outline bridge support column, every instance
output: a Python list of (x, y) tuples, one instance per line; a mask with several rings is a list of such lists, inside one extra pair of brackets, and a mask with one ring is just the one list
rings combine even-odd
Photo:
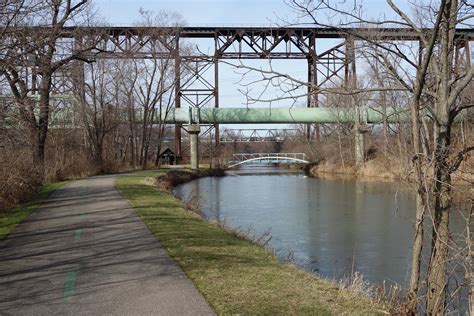
[(359, 169), (364, 166), (365, 160), (365, 135), (368, 131), (367, 123), (368, 119), (368, 116), (366, 108), (356, 107), (356, 123), (354, 127), (355, 145), (355, 159), (356, 169)]
[(360, 169), (364, 165), (365, 159), (365, 147), (364, 136), (364, 132), (362, 131), (360, 126), (356, 126), (355, 137), (355, 159), (356, 169)]
[(189, 124), (187, 130), (189, 134), (190, 142), (190, 151), (191, 169), (194, 170), (198, 170), (199, 168), (199, 141), (200, 125), (198, 124)]

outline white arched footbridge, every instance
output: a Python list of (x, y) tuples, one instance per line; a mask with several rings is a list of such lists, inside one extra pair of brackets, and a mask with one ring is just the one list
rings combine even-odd
[(232, 162), (227, 168), (232, 168), (246, 163), (250, 163), (258, 161), (262, 162), (273, 163), (276, 161), (291, 163), (310, 163), (306, 158), (306, 154), (302, 153), (238, 153), (233, 155), (234, 160)]

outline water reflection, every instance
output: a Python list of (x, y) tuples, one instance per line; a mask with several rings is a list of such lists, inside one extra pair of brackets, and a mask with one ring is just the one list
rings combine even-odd
[(299, 172), (280, 172), (263, 168), (243, 170), (225, 178), (205, 178), (177, 187), (175, 193), (184, 198), (193, 192), (200, 196), (201, 208), (207, 218), (220, 220), (230, 227), (245, 230), (251, 229), (255, 234), (260, 235), (270, 230), (272, 236), (269, 245), (275, 249), (281, 258), (286, 258), (290, 252), (297, 263), (326, 277), (339, 278), (356, 271), (360, 272), (371, 282), (393, 281), (403, 285), (407, 283), (410, 266), (411, 247), (415, 201), (409, 191), (393, 183), (356, 181), (357, 180), (335, 180), (308, 178)]

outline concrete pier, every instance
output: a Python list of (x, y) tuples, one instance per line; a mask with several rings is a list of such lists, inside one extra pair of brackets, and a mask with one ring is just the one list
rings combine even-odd
[(189, 134), (190, 142), (190, 151), (191, 169), (194, 170), (198, 170), (199, 168), (199, 138), (200, 128), (199, 124), (190, 124), (187, 128)]
[(355, 157), (356, 167), (357, 169), (361, 168), (364, 164), (365, 160), (365, 148), (364, 131), (362, 130), (362, 126), (359, 125), (361, 124), (356, 124), (354, 135), (355, 137)]

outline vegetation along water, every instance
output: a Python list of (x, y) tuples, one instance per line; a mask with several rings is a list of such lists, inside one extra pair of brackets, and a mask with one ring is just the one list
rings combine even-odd
[[(182, 200), (192, 201), (194, 205), (198, 205), (203, 215), (210, 220), (217, 220), (229, 227), (252, 235), (275, 250), (281, 260), (292, 260), (303, 268), (328, 278), (340, 279), (349, 278), (357, 272), (363, 275), (366, 280), (379, 285), (397, 285), (406, 289), (410, 271), (411, 245), (413, 240), (415, 200), (411, 188), (405, 183), (386, 182), (349, 179), (327, 179), (306, 177), (302, 172), (277, 169), (270, 167), (245, 167), (237, 171), (231, 171), (228, 177), (216, 177), (203, 178), (177, 186), (174, 191)], [(459, 209), (454, 208), (451, 224), (454, 238), (460, 239), (465, 227), (464, 217)], [(428, 260), (426, 252), (424, 260)]]

